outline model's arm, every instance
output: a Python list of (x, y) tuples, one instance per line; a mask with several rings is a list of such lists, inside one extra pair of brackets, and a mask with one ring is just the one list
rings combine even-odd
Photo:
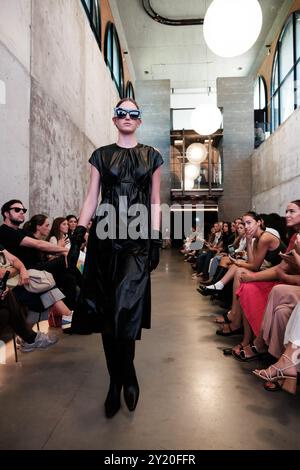
[(90, 180), (87, 195), (84, 202), (79, 218), (78, 225), (86, 227), (94, 215), (97, 205), (99, 196), (100, 188), (100, 172), (93, 166), (91, 167)]
[(151, 212), (152, 230), (160, 231), (160, 185), (161, 169), (160, 167), (153, 173), (152, 178), (151, 203)]

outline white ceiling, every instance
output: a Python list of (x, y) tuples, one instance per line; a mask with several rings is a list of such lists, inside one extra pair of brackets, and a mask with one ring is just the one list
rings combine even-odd
[[(172, 88), (179, 89), (193, 89), (206, 88), (210, 85), (214, 90), (217, 77), (244, 76), (254, 73), (268, 51), (265, 46), (271, 42), (293, 0), (259, 0), (263, 11), (263, 27), (257, 42), (248, 52), (236, 58), (230, 59), (221, 58), (212, 53), (205, 44), (202, 25), (184, 26), (167, 26), (154, 21), (147, 15), (142, 6), (142, 0), (111, 0), (118, 12), (123, 30), (121, 37), (122, 46), (127, 48), (129, 61), (131, 60), (134, 70), (135, 78), (139, 80), (170, 79)], [(193, 18), (204, 18), (205, 12), (212, 0), (151, 0), (151, 4), (154, 10), (162, 16), (174, 19)]]

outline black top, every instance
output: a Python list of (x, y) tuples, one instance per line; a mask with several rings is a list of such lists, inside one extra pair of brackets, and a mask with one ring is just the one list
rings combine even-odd
[(0, 242), (5, 248), (8, 251), (20, 259), (24, 264), (27, 269), (34, 267), (40, 262), (42, 258), (42, 254), (38, 249), (34, 248), (25, 247), (20, 245), (23, 239), (28, 236), (28, 233), (21, 228), (14, 229), (4, 224), (0, 226)]
[[(111, 226), (116, 230), (108, 237), (113, 240), (118, 240), (119, 244), (123, 244), (122, 240), (124, 235), (124, 226), (128, 228), (135, 218), (139, 217), (142, 229), (147, 228), (148, 230), (147, 238), (150, 238), (151, 222), (150, 218), (151, 214), (151, 195), (152, 175), (158, 167), (164, 163), (161, 154), (155, 148), (142, 144), (138, 144), (134, 147), (130, 148), (125, 148), (121, 147), (116, 144), (112, 144), (100, 148), (94, 151), (88, 162), (96, 167), (100, 174), (101, 194), (101, 203), (97, 212), (97, 223), (106, 217), (105, 205), (110, 204), (115, 210), (116, 219)], [(142, 205), (147, 209), (147, 213), (138, 214), (134, 209), (136, 205)], [(130, 239), (130, 233), (127, 232), (126, 238)], [(130, 213), (130, 207), (134, 210)]]
[[(143, 231), (146, 237), (132, 238), (129, 229), (126, 237), (122, 238), (120, 229), (135, 223), (134, 206), (138, 204), (142, 205), (147, 209), (144, 217), (140, 219), (140, 227), (144, 226), (151, 231), (151, 198), (152, 176), (155, 171), (163, 162), (161, 154), (152, 147), (140, 144), (132, 148), (125, 148), (114, 144), (96, 149), (88, 161), (100, 172), (101, 202), (89, 233), (86, 260), (84, 271), (84, 297), (89, 300), (88, 305), (95, 305), (99, 320), (100, 331), (112, 334), (120, 338), (140, 339), (141, 328), (150, 328), (150, 279), (148, 255), (150, 242), (147, 231)], [(100, 238), (99, 228), (104, 218), (105, 208), (109, 204), (115, 210), (116, 218), (111, 225), (116, 233), (111, 233), (107, 239)], [(81, 318), (88, 319), (88, 314)]]

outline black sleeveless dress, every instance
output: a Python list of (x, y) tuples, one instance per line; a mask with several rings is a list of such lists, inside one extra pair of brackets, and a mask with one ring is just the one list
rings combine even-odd
[[(90, 231), (84, 273), (84, 295), (87, 303), (95, 311), (98, 320), (97, 331), (112, 334), (117, 338), (140, 339), (142, 328), (150, 328), (151, 318), (150, 280), (149, 265), (149, 243), (151, 228), (151, 197), (152, 175), (157, 168), (164, 163), (160, 153), (152, 147), (140, 144), (129, 149), (113, 144), (98, 149), (94, 151), (89, 161), (100, 172), (101, 196), (101, 201)], [(103, 237), (103, 232), (107, 232), (107, 238)], [(141, 216), (140, 208), (145, 209)]]

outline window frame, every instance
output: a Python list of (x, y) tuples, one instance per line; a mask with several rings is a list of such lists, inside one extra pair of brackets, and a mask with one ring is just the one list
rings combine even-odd
[(133, 98), (135, 101), (135, 93), (133, 85), (131, 81), (127, 81), (126, 86), (125, 93), (125, 97), (128, 98)]
[[(119, 39), (115, 24), (109, 21), (106, 26), (104, 42), (104, 56), (105, 62), (110, 71), (112, 79), (116, 86), (119, 93), (120, 98), (124, 98), (124, 78), (123, 57)], [(117, 50), (118, 59), (119, 63), (118, 72), (119, 77), (115, 77), (114, 70), (114, 56), (115, 58), (114, 49), (114, 42)], [(110, 50), (110, 55), (108, 58), (108, 50)]]
[[(82, 5), (85, 11), (89, 21), (89, 23), (94, 35), (100, 49), (101, 52), (102, 50), (102, 45), (101, 41), (102, 29), (101, 6), (101, 1), (99, 0), (90, 0), (90, 10), (88, 7), (85, 0), (81, 0)], [(95, 23), (94, 15), (95, 11), (95, 5), (97, 5), (98, 11), (98, 18), (99, 30), (98, 32)]]
[[(282, 29), (277, 42), (272, 68), (270, 89), (271, 101), (271, 132), (273, 133), (292, 113), (289, 114), (284, 120), (282, 119), (281, 98), (281, 92), (285, 83), (292, 75), (294, 84), (293, 91), (294, 112), (300, 105), (300, 100), (297, 95), (300, 95), (297, 91), (297, 79), (300, 79), (300, 71), (299, 67), (300, 61), (300, 54), (297, 60), (297, 40), (300, 45), (300, 28), (296, 28), (297, 17), (300, 17), (300, 10), (296, 10), (289, 15)], [(293, 64), (282, 79), (280, 79), (281, 71), (281, 63), (280, 59), (281, 55), (281, 50), (285, 33), (291, 21), (292, 27), (292, 44)], [(277, 99), (278, 101), (278, 122), (274, 122), (274, 106)], [(277, 87), (273, 84), (277, 82)], [(298, 46), (298, 52), (299, 50), (299, 44)]]

